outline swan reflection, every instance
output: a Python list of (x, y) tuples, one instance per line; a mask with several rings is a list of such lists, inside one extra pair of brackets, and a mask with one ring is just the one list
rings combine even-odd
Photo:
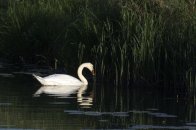
[(86, 88), (87, 90), (87, 86), (83, 86), (78, 90), (77, 95), (77, 102), (78, 102), (81, 107), (82, 105), (82, 108), (90, 108), (93, 104), (93, 94), (92, 94), (94, 92), (90, 92), (91, 94), (89, 96), (83, 96), (83, 93), (84, 95)]
[(84, 96), (85, 93), (87, 89), (87, 86), (85, 85), (80, 86), (76, 86), (70, 85), (72, 86), (67, 85), (65, 86), (43, 86), (37, 90), (34, 94), (34, 97), (38, 97), (42, 94), (47, 94), (49, 96), (53, 96), (63, 98), (69, 98), (71, 94), (77, 94), (77, 101), (82, 108), (90, 108), (93, 104), (93, 94), (91, 94), (88, 96)]

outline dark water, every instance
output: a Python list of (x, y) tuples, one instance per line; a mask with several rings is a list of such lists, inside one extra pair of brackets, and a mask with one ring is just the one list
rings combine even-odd
[(17, 75), (2, 73), (0, 75), (0, 130), (3, 129), (19, 130), (24, 129), (30, 130), (32, 129), (45, 130), (49, 129), (54, 130), (80, 130), (103, 129), (120, 129), (143, 130), (158, 130), (162, 129), (171, 130), (196, 130), (196, 114), (195, 110), (196, 104), (196, 100), (176, 94), (173, 95), (166, 91), (162, 91), (153, 89), (149, 89), (144, 86), (132, 89), (127, 87), (119, 86), (115, 87), (115, 86), (96, 84), (89, 84), (88, 88), (82, 88), (73, 92), (59, 95), (54, 95), (39, 93), (40, 86), (37, 83), (30, 75), (22, 74), (15, 74)]

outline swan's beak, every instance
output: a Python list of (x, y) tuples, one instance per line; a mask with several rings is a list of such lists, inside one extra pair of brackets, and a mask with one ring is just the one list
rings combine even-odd
[(95, 76), (96, 74), (95, 75), (95, 70), (93, 68), (92, 73), (92, 75)]

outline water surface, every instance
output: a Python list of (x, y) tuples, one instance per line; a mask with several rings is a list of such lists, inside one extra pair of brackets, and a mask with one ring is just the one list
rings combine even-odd
[(31, 75), (23, 74), (2, 73), (0, 76), (0, 129), (20, 130), (22, 129), (33, 130), (31, 129), (45, 130), (49, 129), (62, 130), (66, 129), (71, 130), (112, 129), (150, 130), (156, 130), (164, 129), (173, 130), (192, 130), (196, 129), (195, 99), (190, 98), (176, 94), (172, 94), (168, 91), (162, 91), (158, 89), (149, 89), (144, 86), (135, 88), (120, 86), (113, 86), (96, 83), (97, 84), (89, 84), (88, 88), (82, 88), (65, 95), (60, 95), (43, 93), (35, 94), (40, 88), (39, 84), (35, 81)]

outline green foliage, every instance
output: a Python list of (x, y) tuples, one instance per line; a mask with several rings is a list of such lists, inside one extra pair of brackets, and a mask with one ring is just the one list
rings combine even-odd
[(98, 77), (104, 78), (117, 84), (122, 83), (128, 83), (131, 81), (144, 80), (149, 83), (158, 82), (166, 83), (164, 85), (183, 83), (193, 86), (195, 79), (196, 37), (196, 20), (195, 5), (194, 1), (178, 0), (168, 1), (170, 0), (146, 0), (142, 1), (136, 0), (79, 0), (63, 0), (59, 1), (55, 0), (25, 0), (17, 1), (11, 0), (6, 11), (6, 15), (1, 15), (0, 28), (0, 52), (5, 56), (12, 60), (22, 57), (29, 62), (35, 62), (35, 55), (42, 55), (52, 62), (56, 57), (64, 66), (77, 65), (83, 62), (90, 61), (94, 63), (97, 69)]

